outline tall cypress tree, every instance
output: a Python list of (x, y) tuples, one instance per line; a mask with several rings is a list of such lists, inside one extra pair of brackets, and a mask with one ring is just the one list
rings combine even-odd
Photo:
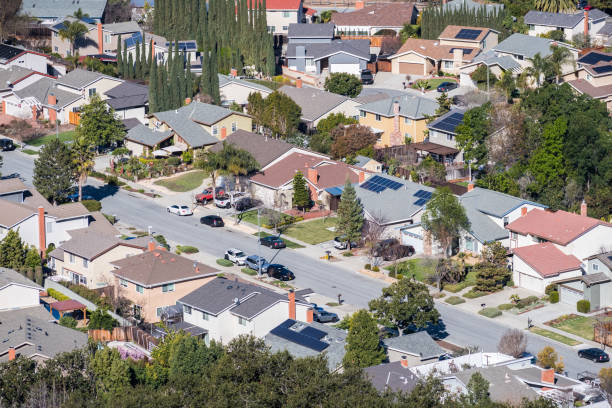
[(210, 52), (208, 48), (208, 43), (205, 38), (204, 43), (204, 48), (202, 54), (202, 73), (200, 79), (200, 91), (204, 94), (211, 95), (210, 82)]
[[(128, 78), (129, 74), (128, 63), (128, 56), (127, 47), (124, 47), (123, 49), (122, 66), (121, 71), (122, 69), (122, 75), (124, 78)], [(130, 55), (131, 57), (131, 52)]]
[(135, 54), (134, 71), (134, 75), (133, 77), (137, 79), (141, 79), (141, 72), (142, 74), (141, 65), (141, 58), (140, 43), (139, 41), (136, 45), (135, 49), (136, 53)]
[(141, 79), (145, 79), (147, 75), (148, 67), (147, 68), (146, 53), (145, 34), (146, 33), (142, 32), (142, 37), (140, 57), (140, 71)]
[(123, 78), (122, 65), (122, 37), (120, 33), (118, 37), (117, 51), (116, 56), (117, 54), (117, 65), (118, 75)]
[(189, 59), (187, 62), (186, 72), (185, 87), (185, 97), (188, 98), (192, 98), (193, 96), (193, 92), (194, 84), (193, 75), (191, 71), (191, 65)]
[(128, 59), (127, 73), (127, 77), (130, 79), (134, 79), (134, 64), (132, 56), (132, 55), (130, 52)]
[(158, 97), (157, 101), (158, 105), (158, 111), (164, 111), (169, 109), (168, 93), (167, 74), (167, 70), (165, 65), (160, 65), (162, 66), (158, 66)]
[(210, 62), (210, 85), (211, 95), (215, 103), (216, 104), (220, 104), (220, 99), (219, 84), (218, 75), (217, 54), (216, 47), (213, 47)]

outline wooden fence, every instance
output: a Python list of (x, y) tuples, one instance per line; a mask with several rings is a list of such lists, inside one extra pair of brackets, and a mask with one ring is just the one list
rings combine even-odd
[(131, 326), (129, 327), (116, 327), (111, 331), (102, 329), (94, 330), (88, 330), (88, 336), (94, 340), (101, 342), (120, 341), (133, 342), (150, 351), (159, 344), (159, 340), (136, 326)]

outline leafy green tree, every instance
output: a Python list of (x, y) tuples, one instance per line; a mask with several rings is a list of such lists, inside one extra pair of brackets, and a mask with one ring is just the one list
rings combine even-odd
[(60, 29), (58, 33), (61, 39), (70, 41), (71, 47), (71, 56), (75, 56), (75, 48), (76, 42), (86, 34), (88, 30), (84, 24), (79, 21), (72, 21), (64, 20), (63, 24), (63, 28)]
[(48, 200), (54, 204), (58, 204), (66, 201), (71, 188), (75, 180), (72, 164), (72, 159), (69, 148), (58, 139), (52, 139), (42, 147), (39, 153), (39, 157), (35, 160), (34, 165), (33, 183), (36, 189)]
[(71, 151), (73, 169), (75, 174), (75, 177), (78, 183), (78, 201), (82, 201), (82, 187), (84, 183), (86, 183), (89, 172), (93, 169), (94, 163), (94, 153), (90, 144), (82, 137), (78, 137), (72, 146)]
[(248, 95), (247, 113), (252, 116), (254, 125), (257, 127), (257, 132), (260, 132), (260, 127), (265, 125), (265, 102), (263, 96), (258, 92), (253, 92)]
[(471, 376), (467, 386), (468, 393), (465, 397), (465, 401), (467, 406), (472, 407), (491, 407), (491, 399), (489, 393), (489, 388), (490, 384), (478, 371)]
[(428, 156), (419, 163), (416, 171), (419, 176), (420, 182), (442, 182), (446, 180), (446, 170), (445, 166), (428, 155)]
[(347, 343), (345, 347), (346, 353), (343, 359), (344, 367), (351, 367), (351, 366), (363, 368), (368, 367), (382, 363), (386, 357), (378, 335), (378, 329), (376, 321), (368, 311), (362, 309), (356, 312), (351, 319), (351, 323), (346, 341)]
[(351, 182), (347, 179), (344, 186), (337, 212), (338, 216), (336, 222), (336, 232), (346, 237), (349, 250), (351, 247), (351, 243), (360, 240), (362, 227), (364, 222), (363, 207), (359, 199), (357, 198), (355, 190)]
[(542, 57), (540, 53), (538, 53), (531, 59), (531, 65), (525, 70), (535, 83), (536, 83), (537, 87), (540, 87), (543, 78), (547, 72), (550, 72), (550, 64), (548, 59)]
[(95, 374), (96, 378), (97, 387), (104, 391), (111, 392), (116, 392), (129, 385), (130, 381), (130, 368), (126, 361), (122, 360), (120, 355), (117, 349), (106, 347), (97, 351), (91, 361), (91, 371)]
[(438, 98), (436, 98), (437, 104), (438, 102), (438, 107), (436, 110), (436, 115), (442, 115), (450, 111), (452, 104), (452, 100), (448, 96), (447, 92), (442, 92)]
[(547, 369), (554, 368), (555, 372), (559, 373), (563, 372), (565, 367), (563, 361), (553, 347), (549, 346), (545, 346), (541, 351), (537, 353), (537, 364), (541, 367)]
[(264, 101), (264, 109), (263, 118), (264, 126), (270, 130), (274, 136), (278, 137), (287, 138), (297, 131), (301, 115), (301, 108), (288, 96), (280, 92), (276, 91), (266, 97)]
[(216, 186), (216, 178), (221, 175), (232, 175), (237, 178), (242, 175), (248, 175), (256, 172), (259, 168), (259, 164), (249, 152), (243, 149), (238, 148), (234, 145), (223, 142), (222, 148), (219, 152), (207, 151), (199, 152), (194, 165), (198, 168), (202, 169), (209, 173), (212, 179), (213, 187)]
[(310, 191), (308, 187), (305, 179), (301, 171), (297, 171), (293, 178), (293, 207), (301, 208), (303, 209), (309, 206), (311, 202)]
[(463, 122), (455, 128), (457, 133), (456, 137), (458, 148), (464, 150), (464, 159), (469, 162), (472, 166), (477, 165), (486, 164), (487, 160), (487, 147), (485, 143), (491, 129), (491, 124), (490, 115), (492, 110), (492, 106), (489, 102), (481, 106), (471, 109), (464, 114)]
[(338, 127), (331, 132), (331, 139), (334, 141), (331, 147), (331, 153), (334, 158), (339, 159), (349, 159), (349, 161), (356, 155), (358, 151), (371, 147), (376, 143), (377, 137), (368, 126), (356, 125), (350, 125)]
[(25, 245), (22, 241), (17, 230), (9, 230), (5, 237), (0, 242), (0, 266), (5, 268), (18, 269), (25, 265), (27, 250)]
[(0, 364), (0, 403), (4, 406), (24, 406), (27, 402), (29, 398), (31, 389), (36, 384), (36, 374), (37, 364), (34, 359), (22, 358), (17, 358), (7, 363)]
[(400, 32), (400, 38), (402, 42), (404, 42), (409, 38), (419, 38), (420, 34), (420, 28), (419, 26), (415, 26), (408, 23), (404, 23), (404, 25), (401, 31)]
[(113, 319), (111, 315), (107, 313), (107, 311), (101, 308), (99, 308), (90, 314), (90, 318), (89, 329), (102, 329), (110, 331), (117, 325), (117, 320)]
[(360, 94), (362, 87), (361, 81), (356, 75), (345, 73), (333, 73), (326, 79), (324, 87), (326, 91), (346, 96), (353, 98)]
[(331, 131), (341, 125), (358, 124), (358, 120), (346, 116), (342, 113), (333, 113), (320, 121), (317, 125), (317, 132), (310, 137), (309, 143), (309, 147), (314, 150), (323, 153), (329, 153), (332, 145), (334, 141), (331, 134)]
[(382, 289), (382, 293), (381, 297), (374, 299), (369, 302), (369, 308), (379, 323), (388, 327), (396, 327), (401, 335), (403, 335), (404, 330), (413, 325), (417, 328), (424, 328), (431, 323), (437, 323), (440, 315), (436, 308), (427, 286), (421, 283), (411, 279), (401, 279), (389, 286)]
[(79, 124), (76, 129), (77, 135), (85, 145), (89, 145), (93, 147), (107, 146), (122, 140), (125, 134), (124, 127), (121, 121), (115, 117), (113, 109), (108, 107), (106, 103), (96, 94), (90, 98), (90, 102), (82, 107)]
[(504, 71), (501, 76), (500, 81), (496, 85), (499, 89), (503, 91), (506, 96), (507, 103), (512, 103), (512, 97), (513, 93), (516, 88), (516, 82), (513, 76), (511, 71)]
[(423, 227), (431, 236), (435, 241), (439, 242), (443, 250), (444, 256), (449, 256), (451, 249), (451, 245), (454, 239), (458, 238), (461, 231), (468, 230), (470, 223), (464, 209), (458, 200), (447, 187), (436, 190), (427, 204), (421, 219)]
[(485, 245), (482, 249), (481, 254), (481, 261), (473, 267), (476, 272), (476, 284), (475, 288), (479, 291), (486, 292), (492, 292), (501, 289), (510, 279), (510, 273), (508, 267), (506, 250), (498, 240)]
[(41, 258), (40, 252), (34, 247), (33, 246), (28, 250), (27, 251), (26, 256), (23, 265), (27, 267), (32, 268), (40, 267), (42, 263)]
[(59, 321), (59, 325), (70, 328), (74, 329), (76, 328), (78, 323), (76, 319), (71, 316), (67, 315), (65, 315), (61, 317)]

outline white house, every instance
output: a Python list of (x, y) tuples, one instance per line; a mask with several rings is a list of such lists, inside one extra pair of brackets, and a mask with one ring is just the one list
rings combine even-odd
[[(167, 62), (170, 46), (170, 42), (164, 37), (149, 33), (145, 33), (144, 41), (146, 55), (153, 52), (158, 64), (162, 65)], [(201, 68), (200, 53), (197, 49), (197, 44), (195, 40), (188, 40), (184, 41), (178, 41), (179, 53), (183, 58), (185, 62), (189, 61), (191, 66), (192, 72), (201, 72)], [(126, 38), (122, 38), (123, 46), (127, 53), (128, 58), (130, 54), (134, 60), (136, 56), (136, 47), (141, 48), (143, 40), (141, 32), (137, 32)], [(173, 58), (175, 53), (175, 45), (172, 41), (173, 49)], [(151, 51), (151, 42), (153, 45), (153, 51)]]
[(213, 340), (226, 344), (237, 336), (244, 334), (249, 334), (262, 338), (271, 330), (288, 319), (292, 319), (304, 322), (313, 322), (313, 309), (307, 301), (292, 291), (288, 295), (277, 293), (262, 287), (236, 280), (231, 280), (223, 278), (216, 278), (178, 300), (177, 304), (182, 305), (184, 322), (206, 330), (205, 341)]
[(25, 308), (37, 306), (40, 304), (40, 292), (44, 289), (14, 270), (2, 268), (0, 268), (0, 311)]
[[(44, 75), (59, 76), (66, 74), (65, 66), (61, 64), (53, 62), (47, 55), (34, 51), (6, 44), (0, 44), (0, 70), (5, 70), (14, 67), (18, 67), (28, 69)], [(0, 86), (5, 85), (0, 83)]]
[(303, 23), (305, 18), (302, 0), (270, 0), (266, 2), (266, 19), (268, 26), (268, 32), (269, 32), (275, 35), (287, 35), (288, 31), (289, 25), (293, 23)]
[(274, 91), (273, 90), (257, 83), (246, 80), (242, 80), (233, 73), (229, 75), (218, 74), (219, 82), (219, 88), (222, 106), (228, 106), (234, 103), (243, 106), (248, 105), (248, 98), (251, 93), (259, 93), (264, 98), (265, 98)]
[(546, 12), (531, 10), (524, 16), (524, 23), (528, 25), (528, 34), (531, 36), (540, 36), (555, 30), (563, 32), (565, 41), (572, 41), (574, 37), (579, 34), (583, 34), (586, 36), (592, 36), (598, 33), (605, 24), (608, 16), (606, 13), (597, 9), (579, 11), (572, 13), (560, 13)]

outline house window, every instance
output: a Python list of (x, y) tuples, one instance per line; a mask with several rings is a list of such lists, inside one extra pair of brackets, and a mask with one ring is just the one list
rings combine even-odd
[(444, 63), (443, 67), (446, 69), (452, 69), (454, 66), (454, 62), (452, 61), (444, 61)]
[(58, 37), (58, 33), (56, 32), (54, 32), (54, 37), (58, 38), (56, 37)]
[(590, 81), (592, 80), (592, 75), (590, 74), (586, 74), (586, 79)]
[(217, 136), (218, 134), (218, 125), (217, 127), (216, 125), (212, 127), (212, 130), (213, 136)]
[(535, 30), (535, 25), (531, 24), (528, 25), (528, 30)]
[(375, 116), (375, 120), (377, 121), (381, 121), (381, 115), (377, 114)]
[(237, 122), (232, 122), (232, 124), (231, 129), (232, 133), (237, 131)]
[(210, 320), (209, 319), (210, 314), (209, 316), (209, 314), (203, 311), (202, 312), (202, 319), (206, 321)]
[(128, 282), (126, 280), (122, 279), (120, 279), (120, 286), (124, 288), (127, 288), (128, 286)]
[(162, 292), (164, 293), (169, 292), (173, 292), (175, 288), (174, 287), (174, 283), (170, 283), (172, 284), (166, 284), (162, 286)]
[(53, 231), (53, 224), (52, 222), (48, 222), (47, 221), (46, 226), (47, 233), (52, 233)]
[(516, 55), (515, 57), (517, 58), (515, 59), (522, 60), (524, 59), (523, 55)]
[(161, 317), (163, 313), (163, 307), (159, 307), (157, 308), (156, 309), (156, 315), (157, 317)]
[(445, 135), (447, 136), (447, 140), (450, 141), (452, 141), (453, 137), (451, 134), (450, 134)]
[(504, 218), (503, 216), (503, 222), (504, 228), (509, 222), (509, 217), (505, 216)]
[(593, 271), (598, 271), (599, 269), (598, 265), (597, 264), (593, 264), (592, 267)]
[(283, 31), (287, 31), (288, 30), (288, 26), (284, 26), (282, 27)]
[(81, 284), (86, 285), (87, 285), (87, 278), (85, 276), (79, 275), (79, 279)]
[(133, 308), (133, 314), (135, 319), (140, 320), (142, 311), (142, 308), (138, 305), (134, 305)]
[(288, 11), (283, 11), (283, 17), (286, 18), (290, 17), (290, 12)]
[(56, 46), (55, 45), (54, 50), (55, 52), (59, 52), (59, 48)]
[(270, 33), (274, 33), (275, 31), (275, 27), (273, 26), (268, 26), (268, 32)]
[(89, 96), (90, 98), (96, 94), (96, 88), (90, 88), (89, 91)]
[(241, 318), (243, 317), (238, 317), (238, 321), (239, 325), (246, 326), (247, 324), (247, 319)]
[(74, 254), (70, 253), (69, 255), (70, 263), (75, 263), (75, 258)]
[(511, 239), (516, 240), (517, 238), (517, 233), (515, 232), (511, 232)]
[(144, 291), (144, 290), (143, 286), (139, 285), (135, 285), (136, 289), (137, 292), (139, 293), (143, 293)]
[(364, 118), (366, 117), (366, 112), (364, 111), (360, 111), (360, 116)]
[(470, 237), (466, 237), (465, 240), (466, 250), (473, 251), (474, 251), (474, 240)]
[(192, 311), (192, 308), (190, 306), (184, 305), (183, 308), (185, 314), (187, 314), (191, 315)]
[(88, 260), (84, 258), (82, 259), (83, 267), (86, 268), (88, 267)]
[(413, 122), (412, 121), (410, 118), (406, 117), (404, 117), (404, 123), (409, 125)]
[(305, 66), (308, 67), (313, 67), (315, 66), (314, 59), (312, 58), (309, 58), (305, 59)]

